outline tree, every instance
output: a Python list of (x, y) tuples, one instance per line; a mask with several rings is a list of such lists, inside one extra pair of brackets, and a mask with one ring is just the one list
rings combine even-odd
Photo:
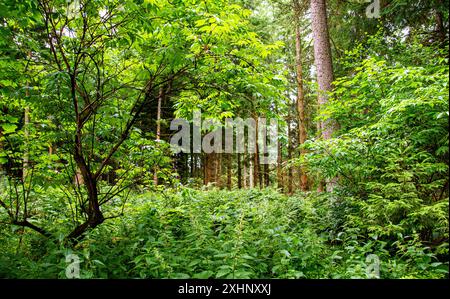
[[(311, 8), (312, 28), (314, 44), (314, 58), (316, 69), (318, 88), (318, 101), (319, 111), (328, 101), (328, 93), (332, 91), (333, 74), (333, 70), (331, 50), (329, 34), (328, 30), (326, 4), (326, 0), (311, 0), (310, 6)], [(329, 119), (318, 123), (319, 130), (323, 139), (330, 139), (335, 128), (335, 124)], [(329, 182), (326, 189), (330, 192), (333, 188), (334, 182)]]
[[(316, 69), (318, 88), (318, 99), (319, 109), (328, 102), (328, 93), (332, 90), (333, 74), (333, 70), (330, 40), (328, 30), (326, 6), (326, 0), (311, 0), (311, 8), (312, 28), (314, 44), (314, 58)], [(333, 131), (333, 125), (328, 122), (323, 122), (319, 125), (322, 131), (321, 134), (324, 139), (330, 139)]]
[[(301, 3), (300, 5), (299, 0), (293, 0), (294, 14), (295, 38), (295, 48), (296, 56), (295, 54), (296, 74), (297, 92), (297, 96), (296, 103), (297, 101), (298, 124), (298, 143), (301, 147), (305, 142), (307, 138), (307, 134), (305, 122), (305, 101), (303, 83), (302, 56), (302, 50), (300, 28), (300, 18), (302, 10)], [(306, 191), (308, 188), (308, 180), (307, 176), (300, 167), (300, 186), (301, 190)], [(300, 154), (301, 156), (305, 153), (304, 149), (301, 149)]]

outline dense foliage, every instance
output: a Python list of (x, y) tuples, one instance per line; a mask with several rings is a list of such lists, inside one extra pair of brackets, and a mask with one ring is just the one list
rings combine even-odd
[[(449, 278), (449, 130), (448, 1), (384, 1), (378, 18), (367, 18), (365, 1), (283, 0), (272, 1), (226, 0), (0, 0), (0, 278), (66, 278), (70, 253), (81, 258), (81, 278)], [(251, 152), (174, 152), (169, 143), (175, 132), (169, 123), (175, 118), (183, 118), (195, 130), (193, 115), (198, 110), (211, 125), (199, 130), (199, 138), (224, 127), (226, 118), (252, 118), (258, 128), (266, 118), (278, 121), (277, 162), (264, 164), (266, 144), (257, 143)]]
[[(334, 207), (326, 197), (312, 193), (307, 196), (299, 195), (288, 197), (270, 189), (263, 190), (223, 191), (201, 191), (190, 188), (161, 194), (146, 193), (136, 197), (127, 204), (125, 217), (112, 220), (91, 233), (82, 243), (72, 249), (59, 246), (51, 242), (46, 242), (34, 235), (17, 236), (12, 229), (3, 229), (0, 273), (9, 277), (31, 278), (38, 276), (44, 278), (64, 278), (67, 265), (65, 258), (67, 254), (76, 253), (81, 259), (81, 278), (90, 278), (274, 278), (372, 278), (365, 272), (371, 261), (366, 257), (374, 253), (380, 258), (380, 278), (438, 278), (446, 276), (447, 266), (438, 261), (434, 252), (420, 245), (415, 235), (402, 244), (398, 242), (392, 247), (380, 238), (373, 237), (362, 241), (357, 231), (348, 229), (345, 233), (334, 235), (325, 230), (332, 220)], [(17, 246), (19, 238), (23, 238), (21, 248)]]

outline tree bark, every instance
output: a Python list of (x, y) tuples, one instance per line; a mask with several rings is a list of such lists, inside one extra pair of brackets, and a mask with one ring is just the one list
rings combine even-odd
[(284, 187), (282, 169), (282, 149), (280, 140), (278, 140), (278, 147), (277, 166), (277, 188), (282, 190), (280, 191), (283, 192), (284, 192)]
[[(319, 111), (328, 101), (328, 95), (327, 93), (332, 91), (333, 71), (331, 49), (328, 27), (327, 21), (326, 2), (325, 0), (311, 0), (311, 10), (312, 26), (314, 45), (314, 58), (317, 76), (318, 89), (318, 103)], [(331, 120), (327, 120), (320, 123), (321, 134), (323, 139), (330, 139), (334, 130), (335, 130), (336, 124)], [(326, 188), (328, 192), (333, 191), (336, 179), (332, 179), (331, 181), (326, 183)], [(320, 185), (319, 186), (319, 190), (324, 188)]]
[(208, 183), (208, 170), (207, 172), (208, 167), (207, 154), (204, 153), (202, 156), (203, 174), (203, 185), (207, 185)]
[[(439, 40), (442, 44), (445, 40), (446, 36), (446, 31), (444, 26), (443, 17), (443, 13), (437, 10), (435, 11), (436, 29), (438, 36)], [(442, 1), (438, 1), (439, 5), (442, 5)]]
[[(327, 93), (332, 90), (333, 75), (333, 71), (330, 40), (327, 21), (326, 2), (325, 0), (311, 0), (311, 8), (312, 26), (314, 45), (314, 58), (317, 76), (317, 82), (319, 87), (318, 94), (318, 99), (319, 109), (328, 102), (328, 97)], [(334, 126), (331, 121), (326, 121), (321, 124), (322, 136), (325, 139), (330, 139), (333, 132)]]
[[(292, 140), (290, 123), (291, 121), (291, 115), (290, 110), (289, 108), (288, 121), (287, 119), (288, 129), (288, 161), (291, 161), (292, 157)], [(289, 167), (288, 170), (288, 179), (287, 177), (288, 183), (288, 194), (292, 194), (293, 192), (293, 174), (292, 167)]]
[[(164, 90), (163, 87), (160, 87), (159, 92), (157, 104), (157, 110), (156, 125), (157, 123), (156, 130), (156, 141), (158, 142), (160, 141), (161, 129), (160, 121), (161, 119), (161, 105), (164, 94)], [(158, 170), (158, 166), (155, 166), (154, 171), (154, 175), (153, 179), (154, 183), (154, 187), (158, 185), (158, 178), (157, 174)]]
[(220, 179), (219, 181), (220, 173), (221, 169), (220, 168), (219, 154), (217, 153), (211, 152), (213, 153), (205, 154), (206, 163), (205, 172), (205, 185), (207, 185), (210, 183), (215, 183), (218, 187), (220, 184)]
[(232, 186), (232, 154), (230, 153), (229, 153), (225, 155), (227, 155), (227, 189), (230, 190), (231, 190)]
[(238, 184), (238, 188), (241, 189), (242, 189), (242, 175), (241, 154), (239, 153), (237, 153), (237, 168)]
[(222, 170), (222, 154), (215, 154), (216, 158), (216, 173), (215, 171), (216, 176), (214, 177), (216, 177), (215, 181), (217, 182), (217, 186), (220, 188), (222, 188), (222, 176), (221, 178)]
[[(75, 144), (73, 156), (77, 166), (80, 172), (87, 190), (88, 200), (88, 205), (86, 213), (87, 215), (87, 220), (75, 228), (66, 238), (70, 243), (75, 244), (78, 238), (82, 237), (86, 231), (88, 227), (94, 228), (104, 222), (104, 216), (100, 209), (100, 206), (98, 198), (97, 179), (95, 175), (91, 171), (83, 155), (82, 133), (83, 123), (81, 116), (78, 112), (78, 102), (76, 92), (76, 82), (75, 75), (70, 75), (71, 83), (71, 95), (74, 103), (76, 118), (76, 123)], [(81, 208), (86, 209), (83, 205)]]
[(269, 166), (266, 162), (266, 164), (264, 164), (264, 183), (265, 187), (269, 187), (270, 183), (269, 170)]
[(255, 187), (258, 183), (260, 188), (261, 188), (261, 186), (262, 182), (260, 170), (259, 155), (259, 146), (258, 142), (259, 138), (259, 120), (257, 116), (254, 116), (255, 120), (255, 152), (253, 156), (254, 161), (253, 165), (254, 169), (253, 173), (254, 177), (254, 183)]
[[(296, 72), (297, 94), (297, 100), (298, 128), (298, 140), (299, 146), (303, 145), (307, 138), (307, 133), (305, 125), (305, 104), (303, 83), (302, 60), (301, 36), (300, 33), (300, 22), (301, 8), (299, 0), (293, 0), (294, 3), (295, 27), (296, 36), (295, 41), (296, 55), (295, 59), (296, 63)], [(308, 179), (306, 175), (301, 167), (299, 167), (299, 171), (300, 187), (302, 191), (306, 191), (308, 188)], [(300, 149), (300, 154), (301, 156), (305, 154), (304, 149)]]
[[(29, 166), (29, 125), (30, 121), (29, 116), (30, 111), (28, 106), (26, 106), (24, 112), (24, 152), (23, 159), (22, 178), (23, 182), (25, 182), (27, 177)], [(29, 96), (28, 87), (28, 83), (27, 85), (26, 94), (27, 98)]]
[[(263, 171), (264, 187), (268, 187), (269, 185), (269, 165), (268, 163), (264, 163), (263, 166)], [(263, 152), (265, 156), (266, 155), (267, 149), (267, 139), (265, 143), (264, 141), (264, 148)]]
[(243, 187), (245, 190), (248, 186), (248, 180), (247, 182), (248, 174), (248, 166), (247, 168), (248, 161), (246, 151), (246, 145), (244, 144), (243, 162)]
[[(253, 156), (250, 156), (248, 160), (249, 166), (249, 188), (254, 188), (255, 184), (254, 183), (254, 178), (255, 178), (253, 173), (254, 171), (254, 165), (253, 167), (254, 161)], [(254, 155), (253, 153), (252, 155)]]

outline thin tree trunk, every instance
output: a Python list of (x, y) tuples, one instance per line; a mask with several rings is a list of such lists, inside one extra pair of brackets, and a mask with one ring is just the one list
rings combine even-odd
[[(30, 110), (28, 104), (27, 104), (24, 110), (24, 153), (23, 157), (22, 178), (23, 182), (25, 182), (28, 174), (29, 164), (29, 131), (30, 117), (29, 119)], [(25, 98), (28, 99), (30, 95), (29, 91), (29, 87), (30, 85), (28, 81), (26, 83), (25, 94)], [(31, 59), (31, 52), (28, 52), (28, 58)], [(27, 65), (26, 70), (27, 72), (28, 66), (28, 65)]]
[(237, 153), (237, 168), (238, 184), (238, 188), (241, 189), (242, 189), (242, 171), (241, 158), (241, 154), (239, 153)]
[(232, 155), (233, 154), (229, 153), (227, 155), (227, 189), (230, 190), (231, 190), (232, 186)]
[[(100, 209), (100, 204), (98, 199), (97, 178), (91, 171), (83, 155), (82, 131), (83, 125), (81, 117), (78, 113), (78, 104), (76, 90), (76, 80), (73, 74), (70, 76), (71, 84), (71, 94), (76, 110), (77, 117), (76, 121), (75, 146), (73, 155), (74, 159), (83, 179), (86, 188), (88, 199), (88, 206), (86, 212), (87, 216), (87, 220), (83, 223), (79, 225), (68, 235), (66, 239), (73, 244), (75, 244), (79, 238), (83, 236), (86, 231), (89, 227), (94, 228), (105, 221), (105, 219)], [(103, 167), (109, 161), (105, 159), (102, 163)], [(119, 146), (120, 144), (115, 145)]]
[(190, 160), (190, 178), (192, 179), (194, 177), (195, 173), (195, 158), (193, 153), (191, 153), (189, 154)]
[[(216, 158), (216, 177), (215, 181), (217, 182), (217, 186), (220, 188), (222, 188), (222, 180), (221, 176), (222, 172), (222, 154), (215, 154)], [(218, 155), (218, 159), (217, 157)]]
[[(249, 165), (249, 188), (254, 188), (254, 178), (255, 178), (253, 173), (254, 171), (253, 161), (250, 157), (248, 161)], [(252, 155), (254, 155), (253, 153)]]
[[(3, 135), (3, 130), (1, 126), (0, 127), (0, 152), (2, 152), (4, 147), (2, 139)], [(3, 165), (4, 164), (0, 163), (0, 175), (2, 175), (4, 168), (3, 169)]]
[[(264, 183), (264, 187), (268, 187), (269, 185), (269, 165), (268, 163), (264, 163), (263, 167)], [(264, 155), (266, 155), (267, 147), (267, 139), (265, 143), (264, 141), (264, 151), (263, 149)]]
[(204, 153), (202, 156), (203, 172), (203, 184), (206, 185), (208, 184), (208, 154)]
[(265, 187), (269, 187), (270, 183), (269, 170), (269, 166), (268, 164), (264, 164), (264, 183)]
[[(164, 95), (164, 91), (163, 87), (160, 87), (159, 91), (157, 107), (157, 113), (156, 124), (157, 122), (156, 131), (156, 141), (158, 142), (160, 141), (161, 129), (160, 121), (161, 119), (161, 108), (162, 100)], [(155, 166), (154, 171), (153, 182), (154, 180), (154, 186), (157, 186), (158, 184), (158, 176), (157, 174), (158, 170), (158, 166)]]
[(277, 188), (282, 190), (283, 193), (282, 171), (282, 159), (281, 144), (280, 140), (278, 140), (277, 145)]
[[(303, 145), (307, 138), (307, 133), (305, 125), (305, 104), (303, 83), (302, 60), (301, 36), (300, 33), (300, 22), (301, 8), (299, 0), (294, 0), (295, 23), (296, 41), (295, 45), (296, 51), (296, 72), (297, 94), (297, 102), (298, 124), (298, 138), (299, 146)], [(306, 175), (301, 167), (299, 167), (299, 171), (300, 187), (302, 191), (306, 191), (308, 188), (308, 179)], [(301, 149), (300, 154), (301, 156), (305, 154), (304, 149)]]
[(195, 153), (190, 154), (192, 155), (193, 165), (193, 173), (192, 177), (195, 178), (199, 177), (198, 176), (198, 155)]
[[(30, 121), (29, 116), (30, 111), (28, 106), (26, 106), (24, 112), (24, 146), (23, 165), (22, 176), (23, 182), (25, 182), (28, 174), (29, 164), (29, 125)], [(27, 98), (29, 96), (28, 91), (28, 86), (26, 90), (26, 94)]]
[(207, 158), (206, 163), (207, 163), (206, 170), (207, 171), (206, 178), (207, 176), (206, 184), (210, 184), (213, 180), (214, 166), (214, 153), (211, 153), (206, 155)]
[[(291, 116), (290, 110), (289, 108), (288, 121), (288, 161), (291, 161), (292, 157), (292, 141), (291, 130), (290, 126)], [(288, 183), (288, 194), (292, 194), (293, 192), (293, 174), (292, 167), (289, 167), (288, 170), (288, 179), (287, 177)]]
[(258, 117), (255, 116), (255, 152), (253, 156), (254, 160), (253, 167), (254, 165), (254, 171), (253, 173), (254, 177), (254, 181), (255, 187), (259, 182), (259, 186), (261, 189), (261, 178), (259, 160), (259, 141), (258, 143), (259, 137), (259, 127), (258, 123), (259, 123)]
[(246, 145), (244, 144), (243, 162), (243, 187), (244, 189), (248, 187), (247, 178), (248, 178), (247, 167), (248, 169), (247, 165), (248, 161), (246, 151)]

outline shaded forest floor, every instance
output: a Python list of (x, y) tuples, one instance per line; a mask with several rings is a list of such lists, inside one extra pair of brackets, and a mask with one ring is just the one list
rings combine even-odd
[(0, 258), (0, 277), (29, 278), (66, 278), (67, 258), (68, 254), (75, 254), (80, 258), (81, 278), (369, 278), (378, 276), (382, 278), (448, 278), (448, 266), (438, 261), (437, 251), (424, 246), (413, 236), (401, 239), (384, 236), (379, 237), (368, 234), (363, 226), (354, 221), (356, 214), (352, 214), (351, 203), (347, 203), (347, 209), (334, 209), (337, 199), (331, 194), (308, 193), (286, 196), (272, 189), (231, 191), (182, 189), (178, 191), (169, 190), (163, 193), (147, 193), (133, 196), (126, 206), (125, 216), (109, 220), (92, 232), (72, 250), (48, 241), (32, 232), (20, 235), (13, 228), (0, 235), (0, 243), (3, 252)]

